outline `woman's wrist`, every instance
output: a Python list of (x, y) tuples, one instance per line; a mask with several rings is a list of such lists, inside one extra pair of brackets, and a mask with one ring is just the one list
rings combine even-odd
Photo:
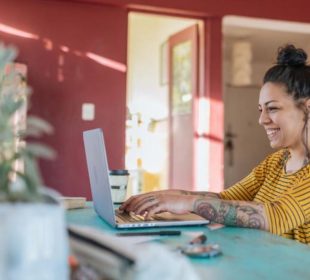
[(195, 212), (195, 205), (198, 199), (202, 199), (201, 198), (199, 195), (191, 195), (188, 197), (189, 201), (189, 211), (191, 212)]

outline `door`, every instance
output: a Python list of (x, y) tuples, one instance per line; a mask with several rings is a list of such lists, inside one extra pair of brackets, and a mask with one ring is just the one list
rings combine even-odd
[(227, 87), (225, 94), (225, 139), (224, 162), (225, 162), (224, 175), (225, 187), (229, 187), (247, 175), (260, 161), (264, 159), (266, 155), (272, 152), (265, 131), (258, 123), (259, 114), (258, 109), (259, 87)]
[(194, 25), (171, 36), (168, 41), (169, 51), (169, 184), (171, 188), (193, 189), (195, 184), (194, 172), (195, 154), (195, 128), (196, 100), (198, 96), (198, 26)]

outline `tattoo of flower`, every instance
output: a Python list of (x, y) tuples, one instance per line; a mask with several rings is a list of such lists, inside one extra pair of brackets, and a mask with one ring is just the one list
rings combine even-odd
[(205, 199), (199, 199), (195, 202), (194, 207), (194, 212), (203, 217), (211, 221), (231, 226), (235, 226), (251, 228), (262, 229), (265, 227), (266, 223), (265, 218), (263, 214), (263, 205), (245, 205), (244, 206), (245, 202), (235, 201), (226, 201), (218, 199), (213, 199), (211, 198), (207, 200)]
[(205, 201), (201, 200), (197, 200), (194, 206), (194, 212), (195, 212), (203, 217), (204, 217), (209, 220), (214, 221), (216, 218), (218, 214), (215, 207), (214, 207), (209, 203)]

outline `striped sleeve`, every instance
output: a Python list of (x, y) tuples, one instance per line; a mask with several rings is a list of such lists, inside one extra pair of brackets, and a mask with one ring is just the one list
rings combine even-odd
[(282, 234), (289, 231), (310, 221), (310, 176), (301, 182), (297, 185), (292, 188), (292, 190), (281, 197), (276, 201), (268, 203), (265, 203), (265, 207), (267, 216), (269, 222), (270, 232), (277, 234)]
[(252, 201), (260, 188), (265, 178), (266, 162), (266, 160), (265, 160), (255, 168), (254, 168), (250, 174), (240, 181), (234, 185), (220, 193), (219, 192), (220, 198), (221, 198), (225, 200), (235, 200)]

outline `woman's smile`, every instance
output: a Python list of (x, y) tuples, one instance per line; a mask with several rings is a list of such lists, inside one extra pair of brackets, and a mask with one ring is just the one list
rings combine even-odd
[(275, 140), (279, 135), (280, 129), (281, 128), (267, 128), (266, 131), (268, 139), (271, 141)]

